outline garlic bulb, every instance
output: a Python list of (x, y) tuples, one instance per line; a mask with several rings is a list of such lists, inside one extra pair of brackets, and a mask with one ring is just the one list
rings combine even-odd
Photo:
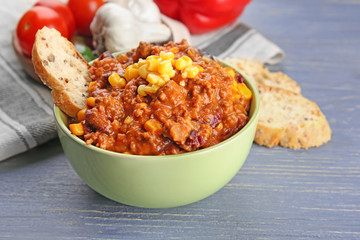
[(131, 49), (137, 47), (140, 41), (144, 41), (153, 43), (169, 41), (171, 37), (171, 31), (166, 25), (161, 22), (160, 12), (155, 3), (151, 0), (118, 0), (115, 2), (108, 2), (99, 8), (90, 26), (93, 37), (94, 45), (99, 54), (107, 50), (111, 52), (116, 52)]

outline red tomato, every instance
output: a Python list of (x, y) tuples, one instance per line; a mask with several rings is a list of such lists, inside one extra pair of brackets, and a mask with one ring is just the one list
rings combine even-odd
[(32, 49), (35, 39), (35, 35), (38, 30), (45, 26), (56, 29), (60, 32), (62, 36), (68, 38), (68, 30), (67, 25), (64, 19), (54, 10), (50, 8), (41, 6), (36, 6), (27, 11), (22, 17), (18, 23), (16, 31), (17, 39), (18, 37), (19, 44), (23, 51), (26, 55), (31, 56)]
[(48, 7), (54, 10), (64, 19), (67, 24), (68, 28), (68, 33), (70, 39), (73, 35), (75, 31), (75, 20), (72, 12), (68, 6), (64, 3), (58, 0), (40, 0), (33, 6), (43, 6)]
[(90, 25), (93, 19), (98, 8), (104, 4), (103, 0), (69, 0), (68, 5), (72, 12), (73, 12), (76, 24), (76, 28), (79, 33), (84, 35), (87, 36), (91, 36)]

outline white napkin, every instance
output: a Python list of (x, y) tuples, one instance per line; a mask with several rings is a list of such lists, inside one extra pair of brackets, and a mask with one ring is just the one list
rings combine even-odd
[[(49, 89), (35, 81), (24, 72), (12, 48), (12, 35), (21, 16), (25, 11), (31, 7), (34, 1), (19, 0), (17, 1), (5, 1), (1, 4), (0, 9), (2, 16), (2, 21), (0, 21), (0, 120), (0, 161), (33, 148), (50, 140), (56, 137), (55, 123), (53, 113), (53, 104), (51, 95)], [(174, 40), (178, 41), (184, 38), (190, 38), (189, 42), (204, 51), (219, 58), (232, 57), (242, 57), (259, 60), (266, 63), (273, 64), (278, 63), (284, 56), (283, 51), (277, 46), (254, 29), (243, 24), (237, 22), (221, 29), (207, 34), (190, 36), (184, 25), (168, 18), (164, 17), (165, 20), (172, 29)]]

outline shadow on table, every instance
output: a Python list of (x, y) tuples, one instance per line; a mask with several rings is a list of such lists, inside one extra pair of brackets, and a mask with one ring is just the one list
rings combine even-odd
[(61, 145), (58, 139), (56, 138), (44, 144), (34, 148), (28, 151), (9, 158), (5, 160), (0, 162), (0, 174), (6, 172), (16, 169), (26, 167), (30, 165), (36, 164), (40, 162), (46, 161), (58, 156), (58, 155), (63, 154), (63, 149), (62, 151)]

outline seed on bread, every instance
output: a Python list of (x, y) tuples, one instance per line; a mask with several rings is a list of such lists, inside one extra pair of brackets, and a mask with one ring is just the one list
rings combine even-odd
[(52, 94), (55, 104), (64, 112), (71, 117), (75, 117), (78, 111), (82, 109), (86, 106), (86, 101), (88, 94), (88, 86), (91, 81), (89, 73), (90, 66), (69, 40), (61, 36), (57, 30), (45, 27), (37, 32), (32, 53), (32, 60), (35, 71), (45, 85), (52, 89)]

